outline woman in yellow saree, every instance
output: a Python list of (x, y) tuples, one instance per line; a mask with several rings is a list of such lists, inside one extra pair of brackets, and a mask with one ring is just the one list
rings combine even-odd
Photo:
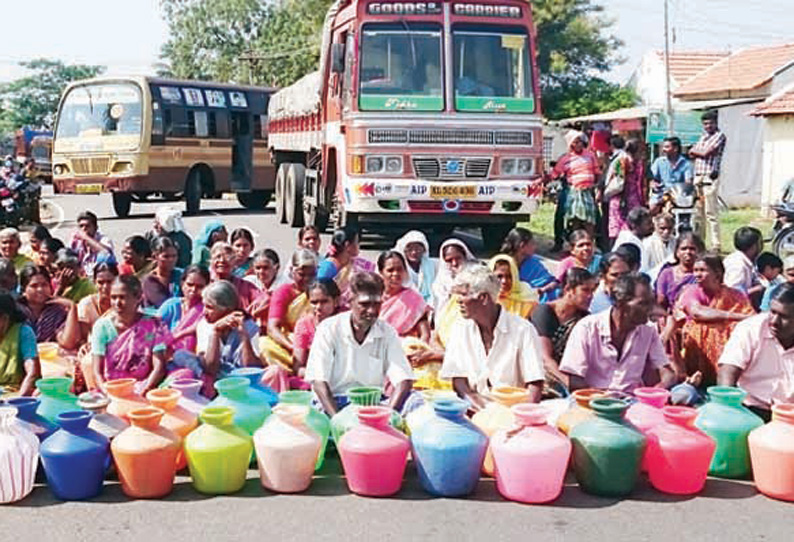
[(499, 280), (501, 287), (498, 303), (506, 310), (523, 318), (527, 319), (539, 301), (537, 293), (527, 284), (520, 281), (518, 269), (516, 264), (512, 257), (503, 254), (493, 257), (489, 262), (488, 266)]
[(261, 339), (260, 350), (266, 364), (280, 366), (292, 372), (293, 333), (298, 320), (309, 311), (310, 307), (307, 293), (316, 276), (317, 268), (317, 258), (312, 252), (305, 249), (300, 249), (293, 254), (291, 269), (291, 281), (281, 286), (274, 291), (270, 300), (267, 328), (267, 336)]

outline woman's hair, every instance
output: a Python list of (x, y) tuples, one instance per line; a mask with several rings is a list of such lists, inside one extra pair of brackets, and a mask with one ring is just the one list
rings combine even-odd
[(126, 239), (125, 244), (129, 245), (133, 252), (146, 258), (151, 257), (152, 253), (152, 247), (148, 241), (142, 236), (138, 235), (134, 235)]
[(185, 269), (183, 273), (181, 282), (185, 282), (189, 275), (198, 274), (204, 280), (205, 284), (209, 284), (211, 279), (209, 271), (204, 267), (200, 265), (190, 265)]
[(158, 254), (172, 248), (178, 250), (176, 243), (168, 237), (164, 236), (161, 236), (154, 239), (151, 244), (151, 248), (153, 253)]
[(54, 256), (61, 249), (65, 247), (64, 243), (59, 238), (51, 237), (43, 242), (43, 244), (47, 249), (48, 252)]
[(253, 262), (264, 260), (268, 260), (275, 266), (280, 266), (280, 259), (277, 253), (273, 250), (268, 248), (260, 250), (254, 253), (252, 259)]
[(254, 240), (252, 232), (246, 228), (236, 228), (231, 234), (230, 240), (232, 244), (239, 239), (245, 239), (250, 243), (253, 248), (254, 244)]
[(567, 270), (562, 279), (562, 291), (571, 290), (594, 280), (595, 278), (588, 270), (574, 267)]
[(323, 292), (323, 294), (333, 299), (339, 299), (341, 296), (341, 292), (337, 284), (334, 280), (330, 279), (324, 279), (314, 282), (309, 289), (309, 294), (314, 290), (319, 290)]
[(38, 225), (34, 227), (31, 233), (31, 237), (41, 242), (45, 241), (52, 237), (47, 227), (42, 225)]
[(29, 263), (24, 266), (20, 272), (19, 275), (20, 286), (22, 290), (25, 290), (33, 278), (37, 276), (43, 276), (51, 285), (51, 276), (49, 271), (46, 267), (34, 265)]
[(117, 277), (114, 282), (114, 286), (118, 285), (122, 287), (134, 298), (140, 298), (142, 295), (142, 285), (140, 280), (135, 275), (122, 275)]
[(586, 230), (582, 229), (577, 229), (572, 232), (569, 236), (568, 240), (571, 246), (575, 245), (577, 243), (582, 240), (586, 239), (592, 241), (592, 237)]
[(232, 283), (224, 280), (219, 280), (208, 285), (202, 292), (202, 298), (205, 303), (209, 302), (220, 309), (225, 310), (233, 311), (240, 308), (240, 302), (238, 292)]
[(16, 301), (8, 292), (0, 292), (0, 315), (8, 316), (11, 325), (27, 321), (24, 315), (19, 309)]
[(311, 232), (309, 231), (313, 232), (319, 236), (320, 234), (319, 229), (312, 225), (307, 225), (300, 228), (298, 234), (298, 238), (299, 242), (302, 241), (306, 233)]
[(307, 249), (298, 249), (293, 254), (291, 260), (291, 268), (296, 269), (302, 267), (317, 267), (318, 264), (317, 257), (313, 252)]
[(641, 149), (642, 144), (639, 139), (635, 138), (631, 138), (626, 141), (625, 150), (629, 155), (636, 156)]
[(220, 252), (224, 252), (228, 254), (234, 254), (234, 249), (230, 244), (226, 242), (218, 242), (212, 245), (210, 252), (210, 257), (213, 258)]
[(505, 238), (501, 247), (500, 252), (513, 256), (518, 252), (521, 244), (527, 243), (533, 241), (533, 234), (526, 228), (517, 227), (512, 229)]
[(678, 260), (677, 253), (684, 242), (690, 242), (695, 245), (698, 254), (702, 254), (705, 250), (705, 245), (702, 239), (698, 235), (691, 231), (685, 231), (680, 234), (676, 240), (674, 251), (674, 254), (677, 264)]
[(389, 259), (395, 258), (399, 259), (405, 269), (407, 266), (405, 258), (402, 253), (394, 250), (388, 250), (390, 251), (385, 251), (380, 254), (377, 263), (378, 270), (382, 272), (385, 267), (386, 263)]
[(604, 255), (600, 263), (599, 269), (599, 273), (603, 276), (607, 274), (612, 265), (619, 261), (624, 263), (628, 266), (631, 267), (630, 263), (626, 260), (626, 255), (622, 253), (617, 252), (611, 252)]
[(118, 267), (116, 263), (108, 262), (102, 262), (95, 265), (92, 272), (93, 278), (95, 281), (100, 273), (107, 272), (111, 273), (115, 277), (119, 277), (119, 271)]
[(696, 259), (696, 263), (704, 263), (718, 278), (721, 283), (725, 274), (725, 270), (722, 259), (718, 254), (708, 252), (702, 254)]
[(77, 269), (80, 267), (80, 261), (77, 253), (69, 248), (62, 248), (57, 252), (55, 262), (56, 266), (61, 267), (67, 267)]
[(331, 243), (332, 255), (337, 254), (344, 249), (346, 244), (353, 242), (359, 238), (359, 229), (351, 225), (348, 225), (343, 228), (335, 230), (331, 239)]

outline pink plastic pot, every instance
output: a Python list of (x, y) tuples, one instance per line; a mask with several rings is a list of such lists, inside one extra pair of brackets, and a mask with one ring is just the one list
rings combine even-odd
[[(670, 391), (660, 388), (642, 387), (635, 389), (634, 394), (638, 401), (631, 405), (627, 412), (626, 419), (638, 429), (642, 433), (647, 436), (648, 430), (664, 422), (664, 416), (662, 409), (668, 402), (670, 395)], [(642, 463), (641, 470), (647, 472), (647, 449)]]

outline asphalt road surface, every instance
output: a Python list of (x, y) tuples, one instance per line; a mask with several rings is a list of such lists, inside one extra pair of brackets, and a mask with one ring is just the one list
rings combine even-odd
[[(504, 501), (497, 493), (493, 479), (482, 479), (475, 494), (465, 499), (435, 499), (422, 491), (413, 468), (409, 466), (402, 492), (392, 498), (368, 499), (349, 494), (337, 458), (331, 457), (308, 491), (299, 495), (273, 495), (261, 487), (255, 470), (250, 471), (246, 486), (238, 495), (210, 497), (194, 492), (187, 477), (179, 477), (173, 495), (159, 501), (136, 501), (125, 498), (116, 482), (108, 482), (102, 495), (91, 502), (60, 503), (45, 486), (37, 487), (27, 500), (0, 508), (0, 541), (38, 540), (157, 542), (219, 540), (312, 540), (357, 541), (426, 540), (485, 541), (518, 540), (551, 542), (561, 540), (626, 540), (631, 541), (790, 540), (794, 529), (794, 504), (781, 503), (758, 494), (751, 482), (710, 479), (698, 497), (673, 497), (656, 492), (643, 479), (632, 496), (622, 500), (589, 496), (580, 491), (570, 476), (560, 498), (552, 504), (531, 506)], [(53, 196), (51, 201), (64, 211), (55, 234), (65, 237), (78, 211), (88, 207), (99, 215), (101, 228), (118, 244), (126, 237), (150, 227), (154, 205), (134, 206), (135, 217), (124, 220), (114, 219), (108, 197)], [(203, 215), (185, 220), (192, 235), (205, 219), (218, 215), (232, 228), (245, 225), (260, 235), (256, 241), (287, 255), (294, 245), (294, 231), (275, 223), (272, 211), (253, 215), (243, 211), (232, 201), (207, 201)], [(388, 241), (377, 238), (365, 241), (368, 255), (387, 247)]]

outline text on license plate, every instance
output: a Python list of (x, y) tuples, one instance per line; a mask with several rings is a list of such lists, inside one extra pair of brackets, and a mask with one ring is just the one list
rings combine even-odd
[(76, 194), (97, 194), (103, 192), (103, 184), (99, 183), (94, 183), (92, 184), (80, 184), (76, 185), (75, 190)]
[(462, 199), (473, 198), (477, 196), (477, 187), (470, 185), (451, 185), (447, 186), (430, 186), (430, 195), (432, 198), (443, 199)]

